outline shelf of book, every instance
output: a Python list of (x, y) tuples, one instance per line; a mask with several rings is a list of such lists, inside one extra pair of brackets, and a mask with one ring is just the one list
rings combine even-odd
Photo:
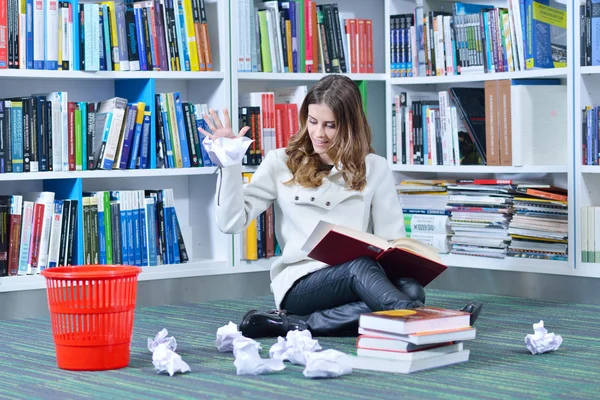
[(5, 181), (25, 181), (59, 179), (65, 179), (80, 178), (84, 179), (107, 178), (131, 178), (183, 176), (210, 175), (216, 173), (216, 167), (201, 167), (197, 168), (181, 168), (159, 169), (114, 170), (73, 171), (59, 172), (40, 172), (12, 173), (0, 174), (0, 182)]
[[(258, 272), (268, 271), (268, 266), (260, 263), (247, 263), (234, 267), (228, 267), (226, 261), (206, 260), (191, 262), (183, 264), (164, 265), (153, 267), (143, 267), (142, 272), (137, 279), (140, 281), (145, 281), (184, 278), (219, 275)], [(33, 290), (46, 288), (45, 279), (43, 275), (34, 275), (16, 276), (0, 277), (0, 292), (7, 292)]]
[(391, 78), (389, 82), (393, 85), (407, 86), (408, 85), (443, 84), (465, 83), (476, 82), (481, 82), (491, 80), (520, 79), (558, 78), (566, 78), (567, 74), (567, 68), (555, 68), (551, 69), (530, 70), (511, 72), (486, 73), (476, 74), (433, 76), (423, 76), (411, 77)]
[(451, 267), (484, 269), (510, 271), (540, 273), (545, 273), (568, 274), (572, 270), (569, 266), (568, 261), (551, 261), (547, 260), (507, 257), (500, 259), (482, 257), (468, 256), (453, 254), (441, 254), (442, 262)]
[[(317, 81), (330, 74), (322, 73), (273, 73), (251, 72), (238, 72), (238, 80), (278, 81)], [(351, 73), (349, 74), (341, 74), (349, 77), (355, 81), (386, 81), (386, 75), (382, 73)]]
[(413, 172), (446, 173), (469, 174), (494, 173), (495, 174), (527, 174), (554, 173), (565, 174), (569, 172), (569, 167), (565, 165), (535, 166), (525, 166), (521, 167), (505, 166), (486, 166), (472, 165), (450, 166), (418, 165), (410, 165), (392, 164), (391, 169), (396, 172)]
[(90, 80), (96, 79), (101, 80), (145, 79), (174, 80), (222, 80), (225, 76), (224, 72), (218, 71), (188, 72), (183, 71), (99, 71), (95, 72), (89, 71), (70, 71), (48, 70), (6, 69), (0, 69), (0, 79), (4, 78), (19, 79), (41, 79)]

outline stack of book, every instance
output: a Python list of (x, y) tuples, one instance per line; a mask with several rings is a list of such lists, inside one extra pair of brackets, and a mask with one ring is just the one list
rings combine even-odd
[(495, 180), (461, 180), (455, 185), (448, 186), (448, 209), (451, 213), (451, 220), (450, 224), (453, 231), (451, 241), (453, 245), (452, 254), (481, 256), (497, 258), (505, 258), (506, 250), (511, 239), (508, 233), (509, 222), (513, 211), (512, 207), (514, 191), (511, 181)]
[(463, 341), (475, 339), (476, 329), (469, 325), (470, 314), (460, 311), (431, 307), (422, 307), (410, 310), (393, 310), (362, 314), (359, 321), (359, 335), (357, 339), (357, 356), (348, 356), (349, 362), (354, 369), (370, 370), (400, 373), (408, 373), (455, 364), (468, 361), (470, 350), (464, 348)]
[(450, 249), (449, 239), (451, 232), (449, 225), (449, 217), (450, 213), (446, 210), (447, 198), (447, 194), (446, 185), (454, 183), (450, 181), (440, 180), (407, 180), (400, 183), (396, 188), (403, 209), (404, 217), (404, 223), (407, 237), (411, 237), (424, 242), (436, 248), (442, 253), (448, 253)]
[[(515, 214), (510, 223), (508, 231), (512, 239), (507, 254), (512, 257), (531, 258), (550, 260), (567, 260), (568, 237), (568, 190), (545, 184), (518, 184), (516, 188), (516, 193), (513, 203)], [(590, 218), (583, 218), (584, 223), (588, 222)]]

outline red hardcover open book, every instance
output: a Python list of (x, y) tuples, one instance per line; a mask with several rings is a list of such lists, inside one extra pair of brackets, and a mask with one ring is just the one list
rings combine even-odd
[(301, 249), (307, 252), (310, 258), (323, 262), (329, 265), (337, 265), (364, 256), (372, 257), (379, 262), (390, 279), (401, 278), (412, 278), (418, 281), (421, 285), (426, 286), (448, 267), (441, 262), (437, 249), (421, 241), (410, 238), (398, 238), (391, 243), (372, 234), (333, 224), (324, 221), (320, 221)]

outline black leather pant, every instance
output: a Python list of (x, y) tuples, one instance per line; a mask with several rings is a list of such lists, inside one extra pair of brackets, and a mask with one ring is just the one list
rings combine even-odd
[(408, 278), (390, 282), (383, 269), (373, 258), (362, 257), (352, 261), (318, 270), (298, 280), (288, 292), (280, 306), (290, 314), (306, 321), (312, 334), (319, 336), (357, 334), (359, 314), (384, 310), (413, 308), (423, 306), (425, 301), (425, 292), (422, 286), (415, 280)]

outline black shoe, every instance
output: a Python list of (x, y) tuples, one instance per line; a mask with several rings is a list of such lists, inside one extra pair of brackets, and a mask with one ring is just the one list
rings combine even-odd
[(482, 309), (483, 305), (483, 303), (479, 301), (475, 301), (473, 300), (468, 303), (465, 307), (460, 310), (461, 311), (467, 312), (471, 314), (470, 319), (470, 325), (473, 326), (479, 315)]
[(291, 330), (304, 330), (308, 329), (306, 322), (296, 317), (288, 315), (285, 310), (275, 310), (268, 312), (263, 312), (255, 310), (251, 310), (245, 314), (238, 328), (245, 337), (252, 338), (286, 336), (287, 332)]

